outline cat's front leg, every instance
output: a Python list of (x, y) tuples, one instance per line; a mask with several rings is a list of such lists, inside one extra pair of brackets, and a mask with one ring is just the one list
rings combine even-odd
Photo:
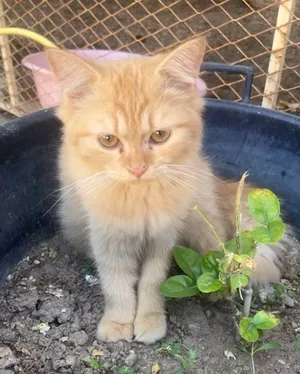
[(134, 288), (138, 278), (137, 269), (137, 260), (134, 252), (127, 249), (125, 241), (118, 237), (118, 233), (116, 231), (113, 236), (99, 234), (99, 231), (95, 230), (92, 233), (92, 244), (94, 256), (98, 269), (102, 290), (105, 300), (105, 307), (104, 312), (97, 329), (97, 338), (103, 341), (115, 342), (121, 340), (131, 340), (133, 336), (133, 326), (136, 310), (136, 298)]
[(175, 241), (162, 239), (160, 240), (155, 240), (148, 249), (145, 261), (144, 261), (138, 288), (138, 303), (137, 312), (134, 324), (134, 330), (135, 340), (148, 344), (150, 344), (162, 338), (166, 335), (167, 327), (164, 305), (164, 298), (160, 293), (160, 285), (165, 281), (170, 266), (172, 251)]

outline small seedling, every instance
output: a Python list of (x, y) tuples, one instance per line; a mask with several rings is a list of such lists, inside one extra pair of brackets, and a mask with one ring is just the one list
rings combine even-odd
[[(180, 298), (203, 294), (214, 300), (221, 298), (225, 298), (233, 302), (236, 295), (239, 295), (244, 302), (243, 311), (237, 311), (236, 315), (239, 334), (245, 341), (251, 344), (251, 350), (246, 352), (251, 355), (253, 373), (255, 373), (253, 355), (259, 351), (278, 348), (279, 343), (269, 343), (258, 347), (257, 342), (263, 335), (264, 329), (272, 329), (278, 325), (279, 319), (264, 311), (260, 311), (253, 316), (249, 318), (252, 295), (251, 277), (256, 265), (254, 259), (258, 243), (274, 244), (281, 239), (285, 230), (285, 225), (280, 219), (280, 205), (278, 199), (274, 193), (266, 189), (253, 189), (248, 196), (248, 205), (250, 213), (253, 219), (260, 224), (251, 231), (241, 231), (241, 218), (240, 203), (245, 179), (247, 175), (246, 172), (240, 181), (237, 192), (235, 204), (235, 237), (224, 243), (212, 225), (198, 208), (194, 208), (212, 230), (219, 244), (220, 249), (208, 252), (204, 257), (190, 248), (180, 247), (174, 248), (174, 258), (178, 265), (185, 274), (173, 276), (161, 285), (161, 293), (167, 297)], [(278, 285), (277, 292), (283, 292)]]
[(181, 345), (181, 343), (175, 342), (171, 339), (166, 339), (156, 351), (162, 353), (166, 353), (170, 356), (177, 358), (180, 362), (180, 367), (176, 372), (176, 374), (183, 374), (187, 368), (194, 368), (196, 367), (197, 359), (197, 354), (196, 350), (192, 349), (188, 350)]
[(273, 286), (274, 292), (276, 297), (279, 298), (286, 293), (286, 290), (283, 284), (281, 283), (277, 283)]
[(160, 347), (157, 350), (157, 352), (161, 352), (166, 353), (171, 356), (176, 357), (177, 355), (181, 355), (181, 352), (182, 348), (181, 343), (177, 342), (174, 342), (173, 339), (169, 338), (168, 338), (163, 342), (162, 342)]
[(251, 358), (252, 368), (253, 373), (255, 373), (254, 356), (257, 352), (270, 350), (280, 348), (280, 344), (277, 342), (271, 342), (260, 345), (258, 343), (259, 339), (263, 336), (263, 331), (276, 327), (280, 323), (279, 319), (271, 314), (264, 311), (259, 311), (252, 317), (245, 317), (241, 319), (239, 326), (239, 332), (242, 338), (247, 342), (241, 349), (248, 354)]
[(50, 327), (48, 323), (47, 322), (45, 323), (41, 323), (37, 325), (32, 327), (31, 330), (34, 331), (39, 331), (41, 334), (46, 335), (46, 332), (50, 330)]
[(119, 374), (134, 374), (135, 371), (134, 368), (126, 366), (123, 366), (119, 368), (118, 373)]
[(106, 369), (111, 367), (111, 364), (103, 362), (95, 358), (88, 356), (80, 359), (85, 362), (90, 368), (95, 369)]
[[(185, 369), (191, 368), (195, 368), (197, 363), (197, 354), (196, 350), (192, 349), (190, 349), (187, 354), (182, 356), (181, 359), (181, 363), (183, 371), (181, 372), (183, 373)], [(179, 374), (179, 372), (177, 373)]]
[(300, 335), (297, 339), (296, 344), (296, 348), (299, 349), (300, 349)]

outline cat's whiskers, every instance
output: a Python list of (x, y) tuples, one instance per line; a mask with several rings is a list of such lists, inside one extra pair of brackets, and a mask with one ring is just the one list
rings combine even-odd
[(164, 175), (165, 179), (170, 181), (174, 183), (178, 186), (191, 192), (191, 193), (197, 200), (198, 201), (200, 200), (199, 191), (197, 191), (192, 187), (186, 183), (181, 180), (174, 177), (175, 176), (168, 175)]
[(218, 181), (219, 182), (224, 183), (224, 181), (220, 179), (213, 173), (207, 171), (195, 166), (191, 165), (173, 164), (167, 164), (168, 167), (176, 169), (180, 169), (184, 171), (188, 171), (190, 170), (202, 175), (206, 175)]
[(59, 192), (64, 190), (81, 183), (87, 179), (94, 177), (97, 175), (100, 175), (106, 173), (106, 171), (104, 172), (99, 172), (85, 178), (83, 178), (72, 183), (66, 186), (64, 186), (60, 188), (55, 190), (48, 195), (37, 204), (33, 207), (35, 208), (49, 198), (55, 194)]
[(96, 178), (101, 176), (104, 174), (106, 174), (106, 172), (99, 172), (92, 175), (75, 182), (67, 186), (62, 187), (62, 188), (57, 190), (47, 197), (47, 198), (52, 195), (56, 192), (63, 191), (66, 189), (67, 189), (67, 191), (63, 193), (49, 209), (44, 213), (43, 217), (49, 213), (64, 197), (72, 191), (74, 191), (79, 185), (79, 188), (85, 185), (88, 185), (88, 181), (89, 182), (93, 182), (93, 178)]
[(178, 176), (179, 175), (186, 176), (184, 177), (195, 179), (203, 183), (208, 183), (212, 181), (212, 180), (209, 176), (205, 175), (203, 175), (200, 173), (192, 171), (184, 171), (176, 169), (168, 168), (168, 172)]
[(86, 188), (85, 189), (83, 194), (80, 194), (80, 199), (82, 199), (89, 195), (93, 192), (98, 194), (100, 192), (105, 189), (105, 188), (110, 187), (116, 183), (118, 183), (115, 181), (108, 177), (107, 181), (101, 181), (103, 183), (98, 183), (99, 181), (94, 181), (94, 183), (93, 183)]
[(103, 179), (98, 179), (90, 181), (89, 183), (81, 186), (75, 190), (73, 192), (71, 196), (72, 202), (70, 202), (70, 206), (83, 200), (84, 198), (93, 193), (98, 194), (106, 188), (111, 186), (116, 182), (113, 180), (108, 176)]
[(201, 190), (201, 185), (197, 184), (195, 184), (195, 180), (190, 181), (183, 177), (181, 179), (180, 174), (173, 174), (169, 172), (170, 173), (166, 173), (166, 177), (167, 176), (170, 178), (180, 186), (183, 187), (185, 187), (192, 192), (199, 199), (200, 196), (204, 195), (211, 196), (212, 194), (212, 192), (207, 192), (202, 189)]
[(179, 168), (174, 167), (174, 168), (168, 164), (169, 165), (163, 165), (157, 169), (160, 171), (164, 171), (167, 173), (177, 177), (182, 175), (183, 179), (190, 179), (190, 183), (192, 181), (197, 181), (202, 184), (207, 183), (210, 181), (212, 182), (212, 179), (213, 175), (209, 175), (203, 174), (201, 170), (197, 169), (193, 170), (194, 169), (190, 169), (186, 170), (186, 169), (182, 170)]
[[(173, 169), (169, 170), (169, 173), (174, 175), (177, 176), (182, 176), (184, 180), (185, 179), (189, 179), (190, 181), (195, 183), (197, 181), (199, 185), (202, 184), (212, 184), (212, 181), (208, 176), (186, 172), (175, 170), (171, 170)], [(211, 183), (209, 183), (210, 181)]]

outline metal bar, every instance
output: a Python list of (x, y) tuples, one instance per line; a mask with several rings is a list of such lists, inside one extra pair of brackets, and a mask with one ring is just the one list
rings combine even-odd
[(201, 69), (206, 71), (219, 72), (226, 72), (232, 74), (240, 74), (245, 76), (245, 80), (244, 84), (243, 93), (242, 99), (244, 103), (249, 103), (250, 101), (251, 92), (253, 79), (253, 74), (254, 76), (253, 70), (251, 67), (239, 65), (234, 65), (218, 63), (205, 62), (201, 65)]

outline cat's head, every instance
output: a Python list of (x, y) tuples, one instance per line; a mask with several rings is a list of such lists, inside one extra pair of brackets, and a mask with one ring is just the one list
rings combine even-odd
[(199, 37), (185, 43), (170, 52), (151, 57), (143, 57), (116, 61), (90, 62), (66, 51), (58, 49), (50, 49), (46, 53), (49, 64), (61, 87), (61, 99), (58, 114), (64, 125), (64, 144), (74, 156), (92, 173), (104, 171), (113, 178), (128, 181), (143, 181), (159, 178), (167, 167), (173, 165), (183, 165), (199, 151), (202, 135), (201, 111), (203, 106), (203, 100), (197, 91), (196, 82), (205, 50), (205, 38)]

